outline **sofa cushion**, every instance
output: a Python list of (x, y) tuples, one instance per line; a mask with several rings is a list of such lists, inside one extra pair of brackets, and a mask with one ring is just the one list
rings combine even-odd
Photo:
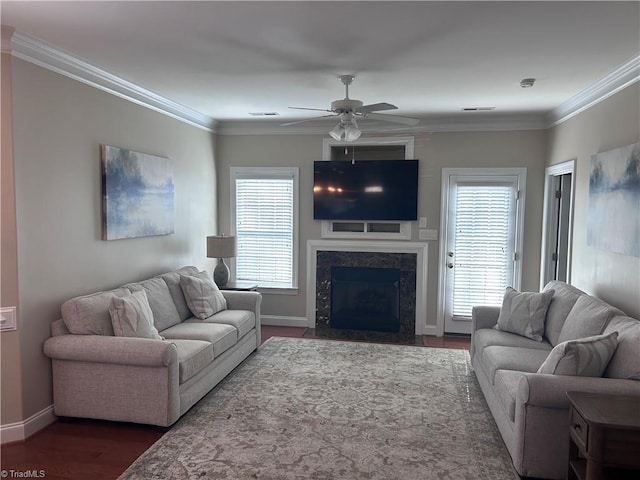
[(528, 292), (519, 292), (510, 287), (507, 287), (505, 293), (497, 324), (494, 328), (527, 337), (537, 341), (542, 341), (542, 336), (544, 332), (544, 323), (548, 307), (554, 294), (554, 290), (549, 290), (540, 293)]
[(206, 322), (231, 325), (237, 330), (237, 339), (241, 338), (249, 332), (255, 327), (255, 315), (253, 312), (244, 310), (224, 310), (202, 321)]
[(231, 325), (218, 324), (205, 322), (192, 318), (160, 332), (162, 336), (169, 340), (176, 339), (199, 340), (206, 341), (213, 345), (214, 354), (215, 358), (237, 343), (237, 330)]
[(546, 314), (544, 337), (549, 341), (552, 346), (556, 346), (559, 342), (558, 341), (559, 336), (567, 316), (580, 296), (585, 294), (584, 292), (571, 285), (561, 281), (549, 281), (542, 291), (554, 290), (555, 292)]
[(114, 335), (109, 309), (112, 297), (123, 297), (129, 295), (130, 291), (125, 288), (120, 288), (109, 291), (99, 292), (74, 298), (64, 302), (61, 308), (62, 316), (65, 324), (71, 333), (85, 335)]
[(587, 295), (582, 295), (577, 300), (568, 315), (562, 328), (558, 341), (559, 343), (599, 335), (603, 332), (605, 327), (611, 318), (616, 315), (623, 314), (621, 311), (602, 301), (594, 297)]
[(496, 395), (509, 419), (513, 422), (515, 419), (515, 406), (519, 382), (523, 375), (523, 372), (508, 370), (498, 370), (495, 375), (495, 379), (494, 386)]
[(176, 345), (178, 354), (179, 370), (179, 383), (181, 384), (190, 379), (213, 361), (214, 357), (213, 345), (209, 342), (197, 340), (170, 339), (170, 342)]
[(483, 350), (482, 359), (487, 375), (491, 383), (494, 384), (496, 371), (501, 370), (513, 370), (521, 372), (528, 372), (532, 373), (536, 372), (543, 363), (549, 354), (548, 350), (503, 346), (488, 346)]
[(154, 324), (159, 331), (181, 322), (181, 320), (170, 292), (167, 283), (160, 277), (155, 277), (142, 282), (129, 284), (124, 286), (133, 292), (143, 290), (145, 290), (151, 310), (153, 313)]
[(530, 348), (542, 350), (549, 352), (552, 348), (550, 344), (546, 342), (539, 342), (520, 335), (515, 334), (498, 330), (486, 328), (474, 331), (472, 338), (474, 349), (474, 355), (481, 355), (485, 347), (492, 346), (509, 346), (523, 348)]
[(640, 321), (631, 317), (623, 316), (615, 316), (609, 323), (603, 333), (605, 335), (615, 331), (618, 332), (618, 344), (616, 350), (605, 371), (603, 376), (611, 378), (637, 380), (640, 381)]
[(186, 302), (180, 283), (180, 274), (192, 275), (198, 273), (198, 269), (193, 266), (186, 266), (175, 271), (160, 275), (167, 285), (179, 315), (181, 322), (193, 316)]
[(112, 297), (109, 311), (115, 336), (145, 338), (160, 340), (162, 339), (153, 323), (153, 315), (145, 291), (143, 290), (131, 293), (127, 296), (123, 297)]
[(193, 275), (180, 275), (180, 282), (187, 304), (194, 316), (201, 319), (205, 319), (227, 308), (226, 300), (209, 274), (203, 271)]
[(607, 335), (599, 335), (560, 343), (553, 349), (546, 360), (539, 368), (537, 373), (593, 377), (601, 377), (616, 349), (618, 333), (614, 331)]

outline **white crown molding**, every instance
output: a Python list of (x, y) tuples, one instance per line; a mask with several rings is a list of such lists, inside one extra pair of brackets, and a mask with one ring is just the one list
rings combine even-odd
[(570, 99), (560, 105), (549, 113), (548, 120), (548, 128), (553, 127), (567, 120), (640, 80), (640, 55), (632, 58), (602, 78), (592, 85), (586, 88)]
[(11, 52), (13, 56), (50, 70), (114, 95), (204, 130), (214, 132), (216, 125), (215, 120), (210, 117), (132, 83), (30, 36), (15, 32), (12, 37), (11, 46)]
[[(410, 127), (385, 123), (365, 124), (359, 121), (359, 127), (364, 134), (403, 133), (408, 134), (424, 132), (428, 133), (466, 131), (502, 131), (525, 130), (539, 130), (547, 128), (546, 118), (544, 114), (505, 114), (499, 115), (478, 113), (476, 117), (454, 115), (448, 116), (434, 116), (422, 118), (418, 125)], [(330, 120), (325, 120), (321, 122), (285, 127), (280, 126), (281, 121), (220, 121), (217, 125), (217, 133), (221, 135), (290, 135), (294, 134), (325, 135), (336, 124)]]

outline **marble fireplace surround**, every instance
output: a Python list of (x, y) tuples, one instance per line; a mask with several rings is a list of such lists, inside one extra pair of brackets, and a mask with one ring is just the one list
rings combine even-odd
[(316, 328), (317, 292), (316, 285), (318, 252), (352, 252), (375, 253), (408, 253), (416, 255), (415, 301), (415, 335), (424, 335), (426, 328), (426, 316), (427, 308), (426, 299), (428, 244), (419, 242), (401, 241), (336, 240), (308, 240), (307, 245), (307, 292), (306, 313), (309, 328)]

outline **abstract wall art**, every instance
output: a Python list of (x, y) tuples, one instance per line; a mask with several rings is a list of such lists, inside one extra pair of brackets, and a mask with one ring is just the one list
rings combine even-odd
[(170, 159), (106, 145), (101, 145), (103, 212), (103, 240), (109, 240), (174, 234), (174, 196), (173, 165)]
[(587, 242), (589, 246), (640, 258), (640, 142), (631, 145), (592, 155), (589, 183)]

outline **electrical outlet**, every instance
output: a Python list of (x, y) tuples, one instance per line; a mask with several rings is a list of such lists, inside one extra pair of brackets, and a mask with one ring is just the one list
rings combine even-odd
[(16, 319), (16, 307), (0, 307), (0, 330), (4, 331), (9, 330), (17, 330)]
[(419, 228), (426, 228), (427, 226), (427, 218), (425, 217), (420, 217), (419, 220)]
[(438, 238), (438, 232), (437, 230), (425, 229), (420, 229), (419, 232), (419, 239), (422, 240), (437, 240)]

